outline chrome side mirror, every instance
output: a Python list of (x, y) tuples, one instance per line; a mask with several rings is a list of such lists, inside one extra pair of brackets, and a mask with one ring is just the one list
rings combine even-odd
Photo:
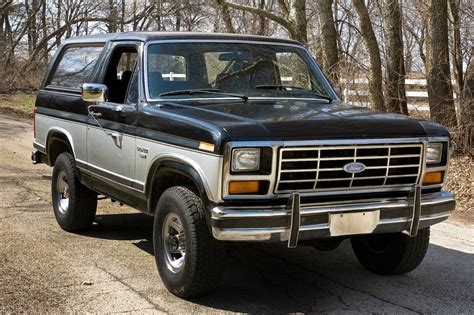
[(103, 84), (93, 83), (84, 83), (82, 86), (81, 93), (81, 97), (83, 101), (88, 102), (103, 102), (107, 101), (108, 94), (108, 90), (107, 86)]

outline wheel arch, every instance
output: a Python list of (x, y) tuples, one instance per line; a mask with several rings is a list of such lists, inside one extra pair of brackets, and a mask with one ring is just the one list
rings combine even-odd
[(205, 179), (199, 168), (193, 165), (193, 163), (182, 157), (166, 155), (159, 157), (153, 161), (149, 169), (145, 186), (145, 192), (148, 198), (148, 212), (153, 214), (155, 205), (164, 190), (175, 185), (181, 185), (179, 180), (183, 181), (182, 185), (191, 185), (195, 188), (196, 192), (201, 198), (205, 206), (212, 200), (212, 195)]
[(64, 152), (68, 152), (72, 154), (74, 158), (76, 157), (73, 139), (70, 133), (66, 130), (62, 128), (58, 127), (53, 127), (48, 130), (48, 133), (46, 139), (46, 150), (48, 157), (48, 162), (50, 166), (53, 166), (59, 154)]

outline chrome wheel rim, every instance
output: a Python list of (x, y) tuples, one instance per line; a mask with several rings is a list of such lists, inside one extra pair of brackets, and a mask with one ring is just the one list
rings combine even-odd
[(69, 204), (69, 191), (67, 177), (65, 172), (61, 171), (58, 175), (56, 185), (56, 202), (58, 206), (58, 209), (61, 214), (65, 214), (67, 212)]
[(162, 238), (164, 254), (165, 259), (167, 267), (171, 272), (176, 273), (183, 269), (185, 262), (186, 249), (185, 244), (185, 234), (183, 226), (177, 214), (173, 213), (169, 213), (166, 217), (163, 223), (163, 233)]

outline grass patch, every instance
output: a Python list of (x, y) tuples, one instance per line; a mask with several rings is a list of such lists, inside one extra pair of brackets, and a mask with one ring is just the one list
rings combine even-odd
[(31, 117), (32, 115), (35, 104), (36, 96), (35, 94), (18, 93), (16, 94), (0, 94), (0, 109), (9, 112), (14, 112), (23, 116)]

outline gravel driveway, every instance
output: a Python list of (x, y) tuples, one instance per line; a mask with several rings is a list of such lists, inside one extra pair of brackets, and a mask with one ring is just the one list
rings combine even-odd
[(291, 250), (280, 244), (266, 246), (237, 244), (229, 246), (228, 269), (216, 293), (204, 298), (189, 300), (179, 299), (167, 292), (160, 280), (155, 268), (151, 239), (152, 219), (129, 208), (120, 206), (107, 200), (100, 201), (96, 223), (90, 231), (78, 235), (61, 231), (55, 221), (50, 200), (50, 181), (41, 177), (51, 173), (51, 169), (43, 165), (34, 167), (30, 161), (32, 127), (30, 123), (16, 120), (13, 116), (0, 114), (0, 312), (135, 312), (139, 313), (166, 312), (176, 313), (203, 312), (221, 312), (286, 313), (290, 312), (363, 313), (474, 313), (474, 226), (451, 221), (437, 225), (432, 230), (432, 242), (426, 258), (420, 267), (408, 275), (388, 277), (377, 276), (366, 271), (358, 264), (347, 242), (333, 252), (321, 252), (309, 247), (301, 247)]

